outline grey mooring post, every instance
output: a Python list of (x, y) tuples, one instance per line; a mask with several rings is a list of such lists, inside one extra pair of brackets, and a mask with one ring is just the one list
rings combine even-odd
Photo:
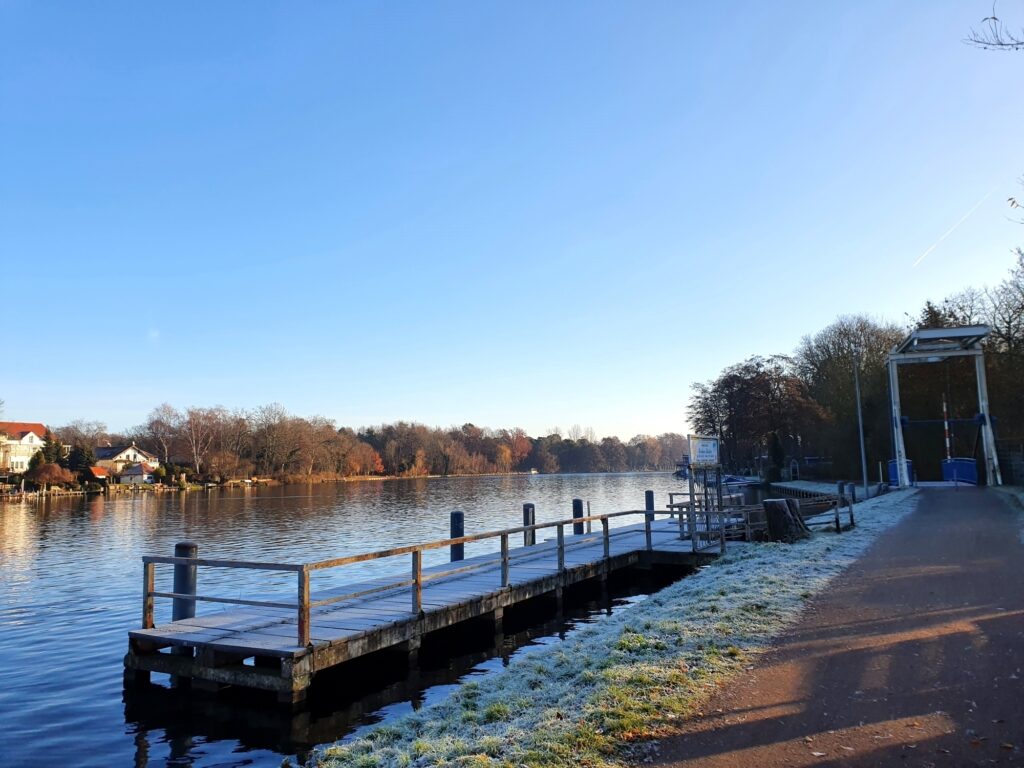
[[(535, 505), (532, 503), (523, 503), (523, 526), (531, 526), (536, 524), (535, 519)], [(524, 531), (524, 546), (533, 546), (536, 542), (536, 530)]]
[[(450, 538), (454, 539), (463, 537), (465, 535), (464, 518), (464, 513), (460, 511), (452, 511), (450, 514)], [(450, 562), (461, 561), (464, 559), (464, 543), (450, 545)]]
[[(178, 564), (174, 565), (173, 583), (173, 593), (195, 596), (197, 589), (197, 567), (193, 565)], [(172, 620), (176, 621), (184, 619), (194, 618), (196, 613), (196, 600), (187, 598), (174, 598), (172, 605)], [(193, 559), (197, 558), (197, 546), (194, 542), (184, 541), (176, 544), (174, 550), (174, 557)]]
[(651, 527), (655, 517), (653, 513), (655, 508), (654, 493), (652, 489), (645, 491), (645, 509), (647, 513), (645, 516), (645, 546), (648, 551), (652, 549), (652, 542)]
[[(572, 517), (575, 519), (582, 519), (584, 515), (583, 502), (581, 499), (575, 498), (572, 501)], [(580, 522), (573, 522), (573, 531), (574, 535), (582, 535), (584, 532), (584, 523)]]

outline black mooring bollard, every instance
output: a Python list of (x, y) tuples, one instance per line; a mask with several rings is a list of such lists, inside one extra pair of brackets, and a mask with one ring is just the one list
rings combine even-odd
[[(197, 567), (193, 565), (178, 564), (174, 565), (173, 585), (173, 592), (178, 594), (195, 596), (197, 588)], [(186, 598), (174, 598), (172, 605), (172, 620), (176, 621), (195, 617), (196, 611), (196, 600)], [(195, 559), (197, 555), (197, 544), (186, 541), (175, 544), (174, 554), (175, 558), (186, 558)]]
[[(531, 526), (536, 524), (535, 517), (535, 505), (532, 503), (523, 503), (523, 526)], [(536, 542), (536, 530), (524, 531), (524, 546), (533, 546)]]
[[(465, 534), (464, 517), (464, 513), (460, 511), (452, 511), (450, 515), (450, 538), (462, 538)], [(464, 543), (450, 545), (450, 562), (460, 561), (464, 559)]]
[[(645, 493), (645, 510), (652, 514), (655, 509), (655, 498), (654, 491), (648, 489)], [(645, 519), (653, 521), (655, 515), (651, 514), (647, 514)]]
[[(575, 519), (582, 519), (584, 515), (583, 501), (575, 497), (572, 501), (572, 517)], [(573, 522), (573, 531), (574, 535), (582, 535), (584, 532), (584, 523), (580, 522)]]

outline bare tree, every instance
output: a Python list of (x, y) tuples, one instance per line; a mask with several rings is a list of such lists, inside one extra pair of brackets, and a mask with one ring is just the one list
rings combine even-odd
[(141, 430), (145, 440), (153, 450), (158, 451), (164, 464), (169, 464), (174, 443), (180, 432), (182, 415), (168, 403), (163, 403), (152, 410)]
[(1019, 31), (1011, 31), (996, 14), (996, 7), (997, 3), (993, 2), (992, 14), (982, 19), (980, 29), (971, 28), (969, 35), (963, 40), (967, 44), (987, 50), (1016, 51), (1024, 50), (1024, 27)]
[(73, 421), (66, 425), (54, 429), (55, 433), (60, 436), (62, 442), (75, 446), (86, 446), (93, 447), (99, 445), (108, 438), (107, 427), (103, 422), (95, 421), (87, 421), (79, 419)]
[(193, 407), (186, 410), (179, 424), (179, 436), (187, 449), (196, 472), (201, 473), (213, 440), (218, 430), (219, 424), (225, 417), (225, 411), (222, 407), (208, 408), (197, 408)]

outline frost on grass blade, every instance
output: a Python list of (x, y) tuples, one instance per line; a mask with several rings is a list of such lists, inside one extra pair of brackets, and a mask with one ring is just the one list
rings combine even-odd
[(889, 494), (858, 505), (858, 527), (841, 535), (823, 532), (797, 544), (730, 544), (727, 556), (621, 612), (574, 632), (565, 642), (526, 654), (498, 673), (462, 685), (446, 699), (381, 727), (369, 728), (344, 745), (321, 750), (310, 762), (329, 768), (356, 766), (498, 765), (563, 766), (613, 764), (616, 751), (625, 743), (658, 733), (674, 719), (685, 714), (797, 618), (805, 602), (854, 561), (883, 532), (916, 506), (915, 490)]

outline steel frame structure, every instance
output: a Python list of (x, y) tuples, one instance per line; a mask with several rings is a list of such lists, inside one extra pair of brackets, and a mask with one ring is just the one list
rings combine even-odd
[(929, 363), (940, 362), (952, 357), (974, 357), (979, 408), (981, 416), (982, 445), (987, 481), (993, 485), (1001, 485), (1002, 481), (991, 423), (983, 351), (980, 344), (990, 331), (989, 326), (979, 325), (950, 328), (919, 329), (912, 332), (892, 350), (888, 357), (888, 367), (892, 413), (892, 423), (897, 466), (897, 477), (900, 488), (912, 484), (907, 469), (898, 380), (898, 365), (908, 363)]

